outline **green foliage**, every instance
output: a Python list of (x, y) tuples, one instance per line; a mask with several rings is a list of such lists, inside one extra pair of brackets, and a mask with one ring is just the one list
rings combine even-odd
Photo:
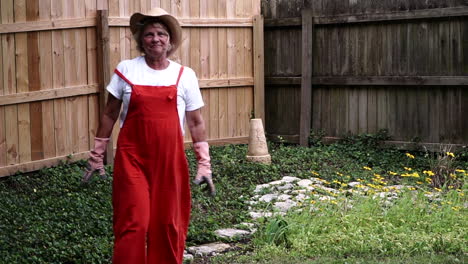
[(82, 185), (80, 181), (83, 162), (73, 164), (63, 164), (55, 168), (44, 169), (36, 173), (12, 176), (0, 180), (0, 231), (0, 252), (1, 258), (0, 263), (109, 263), (112, 249), (111, 202), (111, 180), (96, 179), (91, 184)]
[(258, 239), (261, 243), (274, 245), (279, 246), (289, 247), (288, 230), (289, 226), (288, 222), (284, 218), (280, 216), (276, 216), (266, 221), (266, 224), (263, 225), (261, 232), (259, 232), (261, 238)]
[(270, 230), (277, 225), (273, 222), (267, 222), (266, 227), (260, 229), (253, 242), (260, 247), (256, 248), (254, 259), (264, 259), (258, 263), (273, 263), (278, 257), (299, 256), (303, 259), (312, 259), (316, 257), (325, 257), (341, 259), (373, 257), (384, 259), (389, 256), (411, 257), (437, 255), (449, 255), (462, 257), (468, 249), (466, 241), (468, 226), (466, 219), (466, 209), (459, 210), (454, 208), (462, 208), (465, 201), (457, 192), (452, 191), (443, 196), (443, 201), (436, 204), (421, 194), (415, 196), (412, 192), (403, 193), (400, 199), (392, 206), (382, 206), (382, 200), (364, 197), (354, 203), (351, 209), (347, 208), (348, 201), (343, 201), (337, 204), (314, 204), (312, 211), (306, 207), (300, 212), (290, 213), (280, 220), (294, 225), (288, 225), (288, 244), (271, 243)]
[[(349, 137), (336, 144), (326, 145), (322, 143), (320, 133), (310, 148), (283, 143), (268, 143), (272, 161), (271, 166), (246, 162), (247, 145), (230, 145), (210, 148), (215, 183), (218, 194), (213, 198), (207, 195), (206, 190), (198, 186), (192, 186), (192, 213), (187, 242), (188, 246), (215, 241), (214, 231), (219, 228), (227, 228), (250, 220), (247, 201), (257, 185), (279, 179), (286, 175), (304, 178), (317, 177), (329, 181), (329, 187), (339, 188), (338, 182), (345, 183), (358, 180), (371, 181), (378, 173), (390, 184), (414, 184), (418, 181), (424, 181), (422, 171), (433, 169), (435, 154), (423, 152), (412, 152), (413, 158), (408, 158), (403, 151), (381, 147), (380, 142), (388, 137), (384, 134)], [(34, 173), (16, 175), (0, 179), (0, 256), (0, 263), (110, 263), (113, 239), (112, 232), (112, 206), (111, 201), (112, 167), (107, 168), (109, 179), (94, 178), (93, 182), (85, 185), (81, 184), (82, 171), (85, 165), (83, 161), (71, 164), (66, 163)], [(437, 204), (442, 211), (434, 211), (429, 207), (420, 208), (409, 201), (398, 205), (405, 209), (380, 211), (372, 206), (370, 201), (363, 203), (362, 212), (357, 214), (358, 208), (346, 216), (345, 212), (332, 211), (327, 215), (326, 211), (316, 212), (312, 215), (297, 215), (275, 218), (261, 226), (258, 236), (262, 238), (253, 243), (259, 249), (251, 253), (252, 246), (245, 246), (239, 259), (258, 260), (268, 254), (278, 253), (278, 264), (284, 259), (298, 259), (298, 263), (308, 263), (300, 255), (304, 252), (311, 258), (314, 253), (298, 246), (302, 240), (300, 230), (304, 230), (314, 223), (322, 228), (311, 234), (306, 242), (309, 246), (317, 244), (317, 250), (326, 250), (330, 253), (344, 246), (344, 241), (355, 242), (349, 239), (368, 239), (373, 244), (380, 240), (380, 248), (364, 251), (385, 255), (385, 250), (398, 254), (397, 249), (390, 249), (390, 245), (402, 239), (423, 234), (421, 230), (426, 229), (440, 236), (422, 236), (412, 242), (418, 250), (425, 247), (435, 254), (455, 254), (461, 249), (466, 250), (466, 242), (458, 243), (460, 236), (464, 234), (459, 227), (466, 227), (458, 218), (465, 213), (457, 203), (461, 201), (449, 200), (452, 204)], [(466, 171), (468, 164), (466, 152), (454, 153), (456, 158), (451, 160), (450, 168), (456, 173), (458, 185), (449, 185), (453, 188), (463, 188), (467, 173), (455, 171)], [(426, 218), (424, 225), (417, 218), (409, 220), (410, 209), (417, 209), (422, 218), (428, 211), (432, 218)], [(186, 151), (193, 180), (196, 170), (196, 163), (192, 150)], [(402, 167), (410, 167), (421, 174), (420, 178), (400, 176), (406, 172)], [(390, 222), (395, 228), (409, 230), (408, 234), (400, 233), (392, 238), (389, 234)], [(371, 213), (375, 214), (374, 219), (380, 233), (374, 230), (367, 218), (357, 218), (359, 214), (370, 217)], [(409, 223), (407, 228), (404, 223), (386, 221), (384, 214), (395, 219), (403, 219)], [(446, 184), (441, 191), (456, 197)], [(338, 226), (347, 226), (348, 232), (338, 232)], [(367, 237), (362, 234), (366, 230), (373, 236)], [(288, 255), (281, 255), (289, 249), (293, 251)], [(356, 228), (356, 223), (362, 223), (362, 229)], [(457, 215), (451, 207), (460, 209)], [(425, 224), (434, 221), (441, 224)], [(362, 169), (369, 166), (372, 170)], [(311, 225), (305, 224), (310, 219)]]

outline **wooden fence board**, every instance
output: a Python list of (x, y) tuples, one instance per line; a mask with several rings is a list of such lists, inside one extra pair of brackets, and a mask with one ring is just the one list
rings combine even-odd
[[(39, 71), (41, 86), (40, 84), (41, 89), (49, 89), (53, 87), (52, 66), (52, 32), (39, 32), (39, 47), (41, 47), (39, 51), (39, 62), (40, 60)], [(54, 120), (53, 116), (54, 109), (54, 105), (53, 101), (49, 100), (41, 103), (42, 105), (42, 125), (43, 133), (42, 131), (43, 139), (42, 138), (43, 146), (43, 152), (44, 158), (50, 158), (55, 156)]]

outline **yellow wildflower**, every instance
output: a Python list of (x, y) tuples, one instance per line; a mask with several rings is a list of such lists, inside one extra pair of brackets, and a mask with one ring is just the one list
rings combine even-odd
[(455, 157), (454, 153), (450, 152), (446, 152), (447, 156), (451, 156), (451, 157), (455, 158)]
[(416, 158), (415, 157), (415, 156), (409, 153), (406, 153), (406, 156), (412, 159)]
[(320, 174), (314, 171), (311, 171), (311, 175), (312, 174), (316, 176), (319, 176)]
[(343, 176), (343, 174), (339, 172), (336, 172), (337, 175), (342, 176)]
[(451, 207), (451, 209), (455, 211), (459, 211), (460, 209), (460, 207), (456, 206), (455, 207)]
[(439, 188), (434, 188), (434, 190), (438, 191), (436, 192), (440, 192), (443, 191)]
[(387, 172), (391, 175), (395, 175), (393, 176), (397, 175), (397, 173), (392, 171)]
[(364, 166), (363, 169), (371, 171), (369, 170), (371, 170), (373, 169), (367, 166)]
[(422, 172), (424, 173), (422, 174), (428, 174), (426, 175), (431, 176), (435, 175), (432, 171), (428, 170), (426, 170)]
[(403, 168), (408, 171), (412, 171), (412, 168), (406, 167)]
[(459, 169), (454, 170), (457, 172), (464, 173), (465, 173), (465, 170)]
[(424, 183), (423, 182), (417, 181), (416, 183), (420, 185)]
[(409, 190), (413, 191), (417, 189), (413, 187), (409, 187), (408, 190)]
[(426, 182), (430, 184), (432, 183), (432, 179), (430, 178), (425, 178)]

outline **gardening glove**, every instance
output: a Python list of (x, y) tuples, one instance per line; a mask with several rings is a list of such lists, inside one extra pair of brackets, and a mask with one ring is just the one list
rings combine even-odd
[(198, 185), (202, 184), (204, 183), (208, 185), (211, 196), (214, 196), (216, 193), (215, 187), (212, 180), (212, 174), (210, 161), (209, 150), (209, 144), (205, 141), (203, 142), (198, 142), (193, 144), (194, 150), (198, 163), (197, 174), (193, 182)]
[(98, 172), (101, 177), (105, 177), (105, 171), (103, 161), (107, 145), (110, 139), (108, 138), (101, 138), (95, 137), (95, 145), (94, 149), (90, 151), (90, 156), (88, 160), (87, 168), (86, 168), (84, 173), (83, 174), (82, 182), (88, 182), (92, 176), (95, 172)]

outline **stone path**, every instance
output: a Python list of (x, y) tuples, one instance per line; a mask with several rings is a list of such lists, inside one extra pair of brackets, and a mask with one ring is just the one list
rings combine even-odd
[[(243, 237), (252, 235), (256, 231), (255, 226), (256, 220), (263, 217), (270, 217), (276, 215), (284, 215), (288, 210), (298, 209), (301, 205), (312, 197), (318, 201), (330, 201), (335, 200), (338, 194), (344, 192), (352, 193), (354, 195), (364, 195), (370, 188), (359, 182), (351, 182), (347, 184), (347, 189), (343, 190), (338, 190), (324, 186), (327, 181), (318, 178), (302, 179), (285, 175), (281, 180), (274, 181), (256, 186), (253, 196), (247, 202), (249, 205), (249, 213), (252, 219), (252, 223), (242, 223), (240, 228), (232, 228), (216, 230), (215, 233), (221, 240), (226, 238), (235, 240)], [(195, 256), (214, 256), (227, 250), (231, 247), (228, 243), (217, 242), (197, 246), (189, 247), (184, 255), (184, 263), (191, 263)], [(376, 192), (373, 197), (386, 198), (385, 203), (390, 203), (398, 197), (399, 191), (406, 188), (411, 190), (412, 186), (394, 185), (392, 186), (386, 186), (384, 190)]]

